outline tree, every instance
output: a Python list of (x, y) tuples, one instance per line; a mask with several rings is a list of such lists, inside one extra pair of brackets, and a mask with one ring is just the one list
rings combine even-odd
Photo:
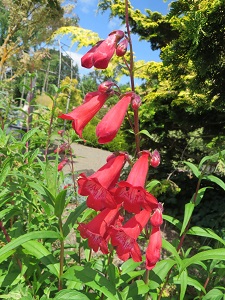
[[(171, 162), (190, 157), (197, 161), (206, 153), (212, 151), (217, 147), (222, 147), (225, 142), (224, 103), (225, 68), (224, 53), (225, 40), (224, 35), (225, 27), (224, 0), (203, 0), (189, 1), (179, 0), (171, 3), (170, 12), (164, 16), (157, 12), (152, 12), (147, 9), (145, 15), (129, 6), (129, 18), (132, 32), (149, 42), (153, 50), (160, 49), (162, 63), (155, 64), (148, 63), (135, 74), (144, 79), (143, 84), (138, 90), (142, 96), (143, 104), (141, 108), (142, 118), (141, 129), (147, 129), (151, 135), (151, 143), (163, 151), (167, 162)], [(100, 10), (110, 9), (111, 16), (118, 15), (124, 23), (124, 3), (120, 0), (104, 0), (99, 3)], [(143, 137), (143, 145), (148, 145), (149, 141)]]
[[(16, 61), (20, 60), (20, 64), (17, 64), (18, 73), (22, 71), (23, 61), (27, 61), (27, 56), (31, 57), (34, 55), (36, 47), (42, 43), (47, 41), (55, 30), (61, 26), (71, 24), (77, 24), (77, 18), (65, 17), (66, 8), (62, 7), (59, 0), (1, 0), (0, 4), (1, 14), (0, 24), (1, 30), (0, 43), (0, 76), (2, 77), (8, 67), (13, 67)], [(34, 60), (30, 59), (30, 67), (33, 71), (35, 62)]]

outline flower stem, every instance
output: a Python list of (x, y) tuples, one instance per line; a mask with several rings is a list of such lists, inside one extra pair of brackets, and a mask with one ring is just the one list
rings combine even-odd
[[(132, 42), (130, 29), (129, 24), (129, 17), (128, 4), (128, 0), (125, 0), (125, 18), (127, 33), (130, 50), (130, 58), (128, 70), (129, 71), (130, 81), (131, 90), (134, 92), (135, 92), (134, 76), (134, 59)], [(140, 138), (138, 132), (139, 134), (139, 119), (138, 110), (134, 110), (134, 131), (135, 137), (136, 151), (136, 155), (139, 151), (140, 153)]]

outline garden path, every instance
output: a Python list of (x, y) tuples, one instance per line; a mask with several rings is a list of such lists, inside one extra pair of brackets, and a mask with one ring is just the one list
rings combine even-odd
[[(81, 173), (83, 172), (87, 174), (85, 175), (90, 175), (92, 174), (105, 164), (106, 162), (107, 157), (111, 154), (111, 152), (104, 150), (90, 147), (86, 146), (76, 143), (72, 143), (71, 148), (72, 146), (74, 157), (74, 164), (75, 172)], [(70, 167), (66, 165), (63, 169), (63, 170), (65, 174), (71, 172)]]

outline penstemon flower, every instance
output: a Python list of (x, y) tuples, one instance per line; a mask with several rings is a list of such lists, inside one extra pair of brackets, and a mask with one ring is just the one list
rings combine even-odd
[(96, 128), (96, 134), (98, 138), (98, 142), (102, 144), (107, 143), (113, 140), (118, 132), (126, 114), (129, 105), (134, 94), (133, 92), (127, 92), (117, 103), (114, 107), (112, 107), (99, 123)]
[(148, 151), (142, 151), (141, 155), (132, 168), (126, 181), (120, 181), (114, 195), (117, 202), (119, 203), (123, 203), (124, 208), (129, 212), (135, 213), (139, 213), (143, 207), (144, 208), (150, 210), (150, 211), (158, 207), (158, 202), (156, 198), (145, 190), (144, 186), (146, 181), (146, 177), (148, 172), (150, 152)]
[(75, 131), (79, 136), (81, 139), (82, 137), (82, 132), (84, 128), (102, 107), (107, 99), (111, 96), (110, 93), (102, 93), (98, 91), (94, 92), (91, 92), (87, 94), (84, 100), (83, 104), (76, 108), (71, 112), (67, 114), (63, 114), (58, 117), (60, 118), (68, 120), (72, 120), (72, 126)]
[(119, 217), (119, 207), (114, 208), (116, 209), (111, 209), (107, 208), (105, 209), (101, 212), (88, 223), (87, 224), (81, 223), (79, 224), (78, 229), (79, 230), (82, 237), (88, 239), (88, 243), (89, 247), (93, 249), (96, 253), (100, 247), (101, 252), (107, 255), (108, 251), (108, 246), (107, 246), (109, 238), (110, 238), (109, 233), (109, 229), (111, 225), (115, 224), (115, 223)]
[(100, 41), (91, 49), (81, 58), (81, 65), (86, 68), (90, 68), (94, 66), (95, 68), (100, 69), (106, 69), (108, 66), (109, 62), (114, 54), (117, 46), (117, 44), (124, 36), (124, 32), (120, 30), (116, 30), (116, 31), (111, 32), (105, 40), (101, 41)]
[(113, 155), (109, 157), (107, 163), (96, 172), (92, 175), (88, 177), (85, 176), (85, 174), (80, 174), (80, 177), (78, 179), (79, 194), (84, 196), (88, 196), (87, 201), (87, 206), (96, 210), (96, 211), (101, 210), (105, 208), (116, 208), (117, 204), (111, 191), (114, 187), (119, 179), (120, 173), (123, 167), (127, 160), (127, 153), (118, 153), (118, 155)]
[(110, 234), (111, 238), (111, 242), (114, 247), (116, 247), (116, 251), (119, 258), (126, 262), (131, 256), (133, 260), (137, 262), (142, 260), (140, 247), (139, 246), (137, 242), (137, 239), (143, 229), (146, 225), (150, 217), (150, 213), (146, 210), (142, 210), (142, 211), (135, 215), (121, 227), (111, 225), (111, 232)]

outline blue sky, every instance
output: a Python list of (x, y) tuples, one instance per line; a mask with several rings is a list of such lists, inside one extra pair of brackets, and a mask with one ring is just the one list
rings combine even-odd
[[(105, 39), (111, 31), (121, 29), (121, 25), (119, 20), (115, 18), (113, 20), (109, 20), (109, 13), (103, 13), (105, 14), (97, 13), (97, 8), (98, 0), (77, 0), (77, 4), (75, 9), (75, 13), (77, 14), (80, 20), (79, 22), (79, 26), (97, 32), (102, 39)], [(137, 35), (133, 35), (132, 38), (133, 46), (136, 58), (139, 60), (152, 61), (160, 61), (158, 51), (152, 51), (149, 43), (139, 40)], [(139, 9), (143, 14), (146, 8), (152, 11), (157, 11), (163, 14), (168, 13), (169, 9), (169, 4), (171, 0), (166, 1), (160, 0), (131, 0), (131, 4), (135, 9)], [(75, 47), (70, 48), (72, 49), (68, 49), (68, 53), (74, 60), (79, 66), (80, 58), (89, 48), (83, 48), (77, 52)], [(63, 42), (68, 45), (70, 44), (70, 39), (62, 39)], [(66, 1), (72, 3), (74, 1)]]

